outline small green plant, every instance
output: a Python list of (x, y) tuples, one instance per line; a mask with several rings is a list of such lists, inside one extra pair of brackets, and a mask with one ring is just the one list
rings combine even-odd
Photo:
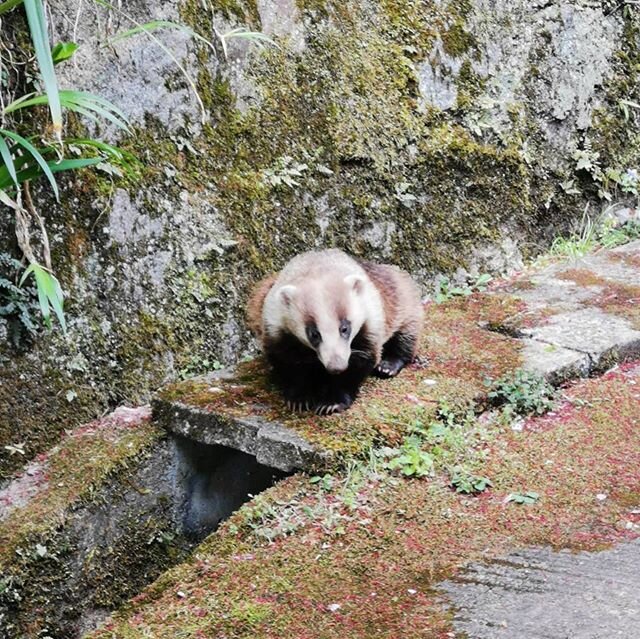
[(283, 156), (277, 160), (272, 168), (263, 171), (263, 179), (265, 183), (273, 187), (279, 187), (283, 186), (290, 187), (294, 187), (300, 185), (296, 178), (301, 178), (308, 169), (308, 164), (295, 162), (293, 158), (289, 156)]
[(475, 292), (484, 292), (493, 278), (490, 274), (485, 273), (478, 276), (477, 278), (470, 280), (465, 285), (453, 285), (450, 280), (446, 279), (439, 280), (434, 301), (439, 304), (445, 302), (457, 297), (467, 297), (471, 295)]
[(455, 488), (456, 492), (464, 494), (478, 494), (488, 489), (493, 483), (486, 477), (477, 475), (469, 471), (463, 467), (455, 467), (451, 473), (451, 485)]
[(521, 493), (512, 493), (508, 495), (505, 501), (508, 503), (511, 502), (516, 503), (522, 505), (530, 505), (536, 503), (540, 497), (539, 493), (532, 491)]
[(401, 448), (396, 450), (385, 466), (388, 470), (399, 470), (404, 475), (408, 477), (423, 477), (431, 474), (434, 467), (434, 461), (432, 455), (422, 449), (423, 442), (417, 435), (406, 437)]
[(211, 372), (220, 370), (224, 368), (224, 365), (217, 360), (199, 356), (196, 355), (192, 357), (186, 366), (178, 371), (180, 379), (184, 380)]
[(314, 476), (309, 479), (311, 484), (316, 484), (323, 490), (327, 492), (333, 490), (334, 480), (333, 476), (329, 474), (326, 474), (322, 476)]
[(38, 327), (35, 317), (38, 309), (35, 292), (32, 288), (19, 287), (14, 283), (16, 275), (22, 270), (22, 263), (5, 253), (0, 253), (0, 327), (4, 327), (5, 337), (17, 348), (21, 348), (35, 337)]
[[(598, 189), (598, 196), (603, 200), (610, 202), (616, 193), (620, 193), (624, 195), (632, 195), (637, 197), (640, 193), (640, 183), (638, 171), (634, 168), (608, 167), (603, 167), (601, 161), (599, 153), (593, 149), (588, 139), (582, 149), (576, 149), (572, 155), (575, 162), (575, 172), (586, 172), (591, 178)], [(627, 107), (626, 113), (629, 114), (628, 107), (636, 108), (637, 104), (624, 100), (620, 102), (623, 108)], [(570, 181), (571, 189), (569, 190), (563, 185), (564, 191), (571, 193), (580, 191), (573, 188), (573, 181)]]
[(577, 259), (600, 248), (612, 248), (626, 243), (640, 237), (640, 223), (635, 221), (629, 221), (622, 225), (610, 214), (611, 206), (595, 219), (589, 216), (587, 207), (584, 212), (579, 231), (568, 237), (559, 237), (554, 240), (550, 250), (550, 254), (573, 259)]
[(551, 385), (540, 374), (520, 369), (497, 380), (485, 380), (485, 384), (488, 388), (487, 398), (495, 405), (506, 405), (511, 412), (524, 416), (532, 414), (542, 415), (552, 409), (554, 405), (555, 391)]

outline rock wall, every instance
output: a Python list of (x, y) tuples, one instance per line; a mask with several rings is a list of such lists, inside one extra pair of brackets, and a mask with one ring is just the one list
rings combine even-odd
[[(42, 187), (39, 204), (51, 232), (55, 266), (68, 294), (68, 335), (44, 333), (17, 349), (6, 340), (0, 353), (0, 478), (56, 439), (59, 432), (120, 402), (142, 402), (163, 382), (232, 361), (252, 347), (241, 312), (249, 284), (301, 250), (336, 245), (356, 254), (397, 263), (412, 271), (426, 286), (436, 274), (513, 268), (579, 219), (588, 200), (598, 206), (594, 166), (624, 172), (638, 166), (640, 139), (636, 108), (621, 108), (621, 100), (639, 101), (640, 46), (638, 9), (615, 2), (523, 0), (378, 0), (213, 0), (210, 13), (199, 0), (135, 0), (114, 13), (72, 0), (50, 3), (55, 40), (73, 39), (82, 45), (74, 58), (59, 68), (65, 86), (96, 92), (116, 103), (131, 119), (131, 133), (72, 120), (71, 129), (98, 133), (138, 157), (131, 174), (120, 176), (97, 169), (67, 178), (61, 203), (51, 203)], [(204, 108), (204, 118), (187, 80), (164, 50), (145, 35), (114, 41), (109, 38), (133, 25), (132, 20), (179, 20), (215, 43), (212, 48), (175, 29), (153, 32), (192, 76)], [(278, 45), (261, 48), (245, 40), (230, 40), (226, 59), (216, 35), (238, 26), (265, 31)], [(4, 222), (0, 252), (16, 253), (8, 222)], [(24, 454), (4, 454), (3, 446), (18, 443)], [(576, 150), (591, 160), (576, 172)], [(628, 196), (612, 184), (607, 186), (615, 200)], [(2, 29), (21, 27), (19, 16)]]

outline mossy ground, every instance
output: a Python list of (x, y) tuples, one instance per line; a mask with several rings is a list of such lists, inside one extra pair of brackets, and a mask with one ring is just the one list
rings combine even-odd
[(15, 552), (19, 547), (34, 545), (37, 537), (55, 529), (63, 522), (65, 511), (84, 499), (90, 498), (97, 487), (109, 476), (125, 468), (163, 435), (156, 425), (151, 424), (149, 411), (138, 409), (130, 416), (123, 412), (89, 424), (66, 435), (55, 448), (37, 458), (39, 479), (36, 493), (28, 498), (25, 505), (13, 509), (11, 502), (3, 504), (12, 510), (0, 523), (0, 567), (7, 567), (15, 558)]
[[(94, 639), (143, 637), (282, 637), (446, 637), (451, 630), (449, 615), (434, 587), (438, 581), (469, 561), (491, 557), (530, 544), (544, 544), (559, 548), (598, 550), (616, 541), (638, 537), (636, 508), (640, 500), (640, 362), (617, 369), (601, 378), (582, 381), (564, 389), (562, 402), (550, 415), (529, 419), (518, 432), (495, 421), (484, 434), (481, 472), (492, 480), (492, 487), (475, 498), (454, 493), (445, 477), (405, 480), (371, 464), (356, 472), (334, 475), (332, 485), (313, 484), (303, 475), (292, 476), (241, 509), (199, 548), (191, 561), (169, 572), (134, 600), (101, 630), (91, 635)], [(506, 500), (508, 494), (535, 490), (541, 498), (526, 507)]]
[(368, 379), (359, 398), (345, 414), (324, 418), (311, 414), (295, 415), (286, 408), (280, 395), (270, 382), (264, 361), (260, 359), (240, 364), (233, 379), (212, 381), (192, 380), (168, 386), (160, 394), (161, 400), (178, 402), (230, 417), (241, 417), (249, 412), (279, 423), (297, 432), (320, 449), (333, 453), (335, 462), (339, 463), (353, 456), (365, 456), (374, 444), (397, 444), (417, 418), (435, 414), (442, 402), (464, 411), (483, 395), (486, 380), (498, 378), (519, 367), (521, 342), (506, 335), (482, 328), (487, 324), (497, 327), (523, 313), (524, 304), (511, 297), (485, 294), (475, 294), (466, 300), (426, 306), (423, 336), (416, 362), (392, 380)]
[[(4, 637), (35, 637), (44, 634), (57, 637), (75, 636), (78, 620), (89, 610), (112, 610), (172, 565), (184, 558), (193, 545), (175, 534), (172, 502), (136, 485), (136, 473), (154, 464), (153, 455), (164, 455), (163, 433), (150, 423), (149, 408), (120, 410), (108, 417), (88, 424), (66, 435), (51, 451), (38, 457), (0, 495), (0, 501), (6, 510), (0, 524), (0, 634)], [(104, 518), (104, 510), (109, 509), (108, 522)]]

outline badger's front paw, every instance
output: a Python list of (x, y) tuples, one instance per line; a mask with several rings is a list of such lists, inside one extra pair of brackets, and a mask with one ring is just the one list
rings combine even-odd
[(326, 416), (340, 413), (344, 411), (349, 408), (350, 404), (342, 403), (336, 403), (334, 404), (322, 404), (315, 407), (315, 414), (322, 416)]
[(353, 404), (354, 398), (347, 393), (341, 393), (336, 395), (328, 397), (314, 407), (315, 413), (319, 415), (326, 416), (341, 413), (348, 409)]
[(406, 363), (403, 359), (383, 359), (374, 369), (373, 374), (378, 377), (383, 378), (388, 378), (395, 377), (404, 367)]

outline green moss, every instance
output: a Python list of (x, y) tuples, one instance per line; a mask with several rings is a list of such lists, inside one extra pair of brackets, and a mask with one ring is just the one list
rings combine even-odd
[[(376, 636), (403, 637), (444, 636), (452, 632), (450, 615), (443, 612), (440, 598), (431, 589), (466, 564), (532, 545), (595, 550), (632, 536), (624, 524), (633, 520), (628, 508), (637, 505), (640, 459), (639, 410), (634, 383), (640, 374), (637, 363), (599, 379), (584, 380), (565, 391), (566, 401), (553, 414), (529, 420), (520, 432), (495, 424), (468, 435), (467, 445), (481, 450), (479, 471), (492, 479), (493, 487), (477, 498), (455, 494), (444, 477), (402, 480), (378, 466), (352, 465), (346, 474), (333, 474), (331, 488), (310, 484), (307, 476), (292, 476), (244, 506), (201, 545), (191, 560), (167, 573), (91, 638), (108, 639), (146, 635), (157, 637), (220, 635), (235, 639), (259, 636), (360, 637)], [(534, 489), (542, 498), (530, 507), (504, 503), (507, 494)], [(593, 497), (601, 491), (609, 496), (603, 503)], [(338, 603), (340, 608), (330, 613), (328, 605)]]
[(80, 501), (92, 492), (107, 477), (140, 455), (151, 445), (156, 442), (161, 434), (157, 427), (148, 424), (148, 416), (139, 421), (134, 427), (117, 417), (90, 424), (74, 434), (67, 436), (59, 446), (41, 460), (46, 479), (37, 494), (24, 507), (16, 509), (0, 523), (0, 566), (7, 566), (15, 557), (16, 548), (27, 543), (28, 540), (57, 527), (60, 515), (74, 503)]
[(626, 7), (624, 14), (624, 25), (614, 63), (614, 70), (605, 84), (605, 97), (603, 106), (596, 110), (593, 115), (593, 127), (589, 137), (593, 144), (593, 149), (599, 153), (602, 166), (624, 170), (628, 168), (637, 166), (640, 161), (640, 135), (636, 126), (626, 118), (621, 107), (621, 100), (640, 102), (640, 23), (639, 19), (640, 11), (635, 7)]
[(473, 34), (467, 31), (463, 20), (457, 20), (442, 36), (444, 49), (447, 54), (454, 57), (459, 57), (470, 52), (477, 51), (477, 42)]
[(462, 64), (459, 73), (455, 79), (455, 83), (458, 90), (457, 103), (457, 109), (463, 110), (467, 110), (476, 106), (477, 99), (484, 91), (486, 87), (486, 79), (481, 76), (473, 70), (473, 65), (469, 60), (465, 60)]
[(245, 26), (259, 29), (260, 19), (256, 1), (252, 0), (214, 0), (208, 4), (214, 11), (213, 15), (208, 11), (204, 9), (202, 3), (197, 0), (182, 0), (180, 7), (180, 15), (182, 20), (206, 38), (210, 38), (214, 32), (212, 26), (217, 13), (227, 20), (234, 20)]

